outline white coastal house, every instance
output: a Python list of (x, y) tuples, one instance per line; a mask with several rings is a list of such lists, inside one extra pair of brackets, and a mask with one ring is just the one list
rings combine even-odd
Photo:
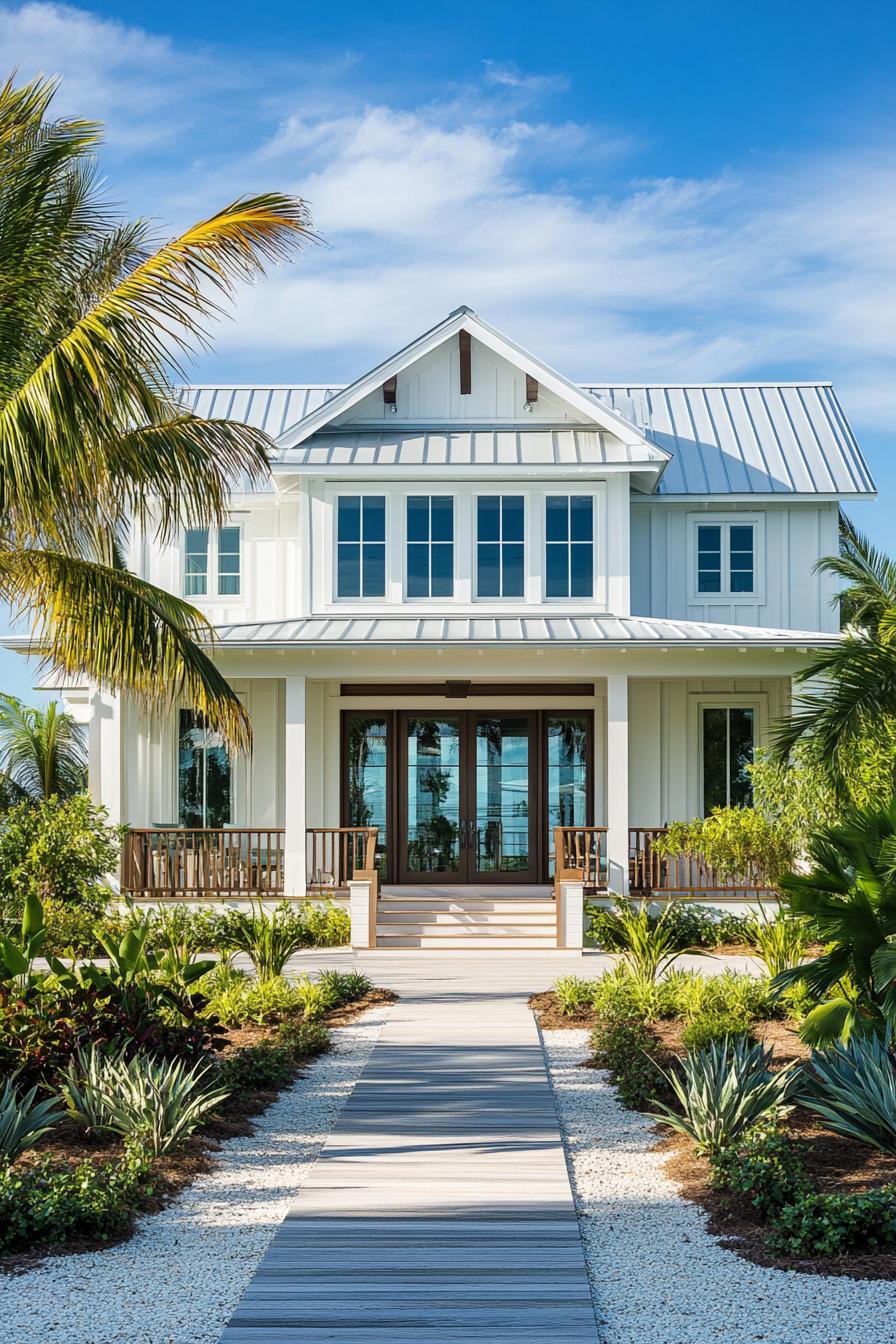
[(132, 828), (121, 880), (138, 898), (241, 898), (352, 890), (353, 941), (394, 946), (579, 945), (583, 887), (661, 891), (712, 887), (711, 875), (650, 857), (650, 835), (665, 822), (750, 798), (745, 764), (788, 703), (792, 675), (817, 648), (839, 638), (832, 584), (815, 563), (837, 549), (839, 502), (872, 497), (875, 485), (830, 384), (576, 385), (461, 308), (349, 386), (190, 387), (183, 396), (195, 413), (254, 423), (277, 444), (266, 487), (233, 494), (230, 517), (219, 530), (187, 530), (175, 547), (135, 533), (129, 563), (136, 572), (196, 603), (217, 626), (216, 660), (249, 709), (255, 736), (252, 756), (231, 758), (186, 703), (164, 719), (146, 719), (135, 705), (90, 687), (66, 687), (64, 696), (89, 724), (91, 790), (112, 815)]

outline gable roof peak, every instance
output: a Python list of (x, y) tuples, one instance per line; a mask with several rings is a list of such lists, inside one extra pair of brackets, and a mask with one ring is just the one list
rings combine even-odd
[(448, 313), (450, 318), (466, 315), (476, 317), (478, 315), (474, 309), (467, 305), (462, 305)]

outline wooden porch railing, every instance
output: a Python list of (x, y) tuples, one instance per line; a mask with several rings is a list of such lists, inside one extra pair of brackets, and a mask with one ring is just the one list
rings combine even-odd
[(586, 889), (599, 890), (606, 887), (606, 867), (607, 851), (606, 844), (607, 828), (603, 826), (582, 826), (578, 827), (554, 827), (555, 894), (559, 895), (560, 882), (565, 881), (582, 881)]
[[(284, 828), (169, 828), (136, 828), (126, 834), (122, 857), (122, 890), (133, 897), (161, 899), (239, 896), (253, 898), (281, 896), (285, 890), (284, 860), (285, 834)], [(313, 893), (347, 891), (351, 878), (370, 881), (375, 894), (377, 889), (376, 852), (377, 828), (309, 828), (306, 832), (307, 889)]]
[(711, 893), (728, 898), (741, 896), (774, 895), (762, 875), (750, 869), (734, 878), (721, 878), (716, 871), (699, 857), (685, 854), (661, 855), (654, 850), (653, 843), (656, 837), (666, 833), (667, 827), (645, 827), (630, 829), (630, 886), (633, 894), (687, 897), (700, 897)]

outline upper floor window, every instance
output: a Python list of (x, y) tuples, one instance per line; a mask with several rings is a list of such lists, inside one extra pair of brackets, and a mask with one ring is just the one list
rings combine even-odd
[(241, 529), (237, 524), (214, 529), (187, 529), (185, 536), (184, 592), (186, 596), (235, 596), (241, 593)]
[(719, 522), (698, 524), (696, 528), (697, 546), (697, 594), (728, 596), (741, 594), (754, 595), (756, 587), (755, 525), (751, 523)]
[(385, 496), (340, 496), (337, 503), (337, 562), (336, 593), (338, 597), (383, 597), (385, 592)]
[(408, 496), (407, 504), (407, 595), (412, 598), (452, 597), (454, 590), (454, 502), (451, 496), (421, 496)]
[(522, 496), (504, 496), (490, 495), (477, 498), (477, 593), (479, 597), (522, 597), (524, 593), (524, 501)]
[(752, 802), (752, 783), (749, 768), (754, 758), (756, 713), (752, 707), (711, 706), (702, 709), (702, 755), (704, 816), (717, 807), (751, 806)]
[(546, 503), (546, 558), (545, 595), (549, 598), (593, 597), (594, 571), (594, 542), (593, 501), (591, 495), (548, 496)]

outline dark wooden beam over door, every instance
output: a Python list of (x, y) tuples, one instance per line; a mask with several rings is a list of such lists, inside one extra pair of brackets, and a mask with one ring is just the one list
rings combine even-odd
[(465, 330), (461, 330), (458, 335), (460, 379), (460, 395), (470, 395), (472, 388), (471, 347), (471, 334)]
[(396, 405), (397, 397), (397, 375), (386, 380), (383, 385), (383, 397), (384, 405), (392, 406)]
[(453, 699), (474, 697), (515, 697), (532, 696), (544, 698), (559, 697), (592, 697), (595, 693), (595, 683), (550, 683), (546, 682), (501, 684), (484, 682), (451, 681), (438, 683), (344, 683), (340, 685), (340, 695), (344, 697), (443, 697)]
[(530, 374), (526, 374), (526, 402), (531, 404), (537, 402), (539, 393), (539, 385), (537, 380)]

